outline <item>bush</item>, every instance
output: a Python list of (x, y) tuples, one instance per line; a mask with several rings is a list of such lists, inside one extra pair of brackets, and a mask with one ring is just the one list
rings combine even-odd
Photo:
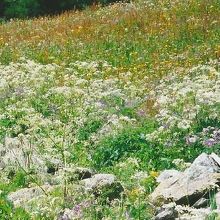
[(39, 15), (38, 14), (40, 13), (40, 6), (38, 0), (15, 0), (17, 1), (11, 0), (4, 0), (5, 4), (4, 5), (4, 11), (3, 13), (6, 18), (11, 18), (15, 17), (22, 18)]
[(149, 144), (146, 140), (144, 136), (145, 132), (151, 129), (152, 129), (153, 125), (148, 123), (147, 124), (148, 127), (130, 127), (123, 129), (120, 133), (115, 136), (109, 136), (108, 138), (104, 138), (96, 147), (93, 157), (94, 165), (98, 168), (100, 168), (104, 166), (111, 166), (116, 162), (125, 157), (134, 156), (138, 156), (138, 154), (143, 150), (141, 149), (145, 149), (148, 155), (147, 151), (151, 152), (151, 148)]
[(44, 14), (52, 14), (57, 13), (71, 9), (82, 9), (86, 7), (87, 6), (94, 4), (99, 4), (103, 5), (111, 3), (116, 2), (116, 0), (4, 0), (0, 2), (0, 17), (13, 18), (20, 18), (33, 17)]

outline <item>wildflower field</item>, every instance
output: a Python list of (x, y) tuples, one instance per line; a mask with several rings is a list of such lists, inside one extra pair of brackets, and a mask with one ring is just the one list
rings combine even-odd
[[(136, 0), (131, 3), (118, 3), (105, 7), (93, 6), (82, 11), (66, 12), (58, 16), (37, 18), (26, 20), (11, 20), (0, 24), (0, 220), (51, 219), (126, 220), (130, 219), (147, 220), (152, 218), (155, 212), (148, 198), (156, 186), (156, 178), (162, 170), (171, 168), (182, 169), (180, 165), (191, 162), (203, 152), (220, 154), (220, 0)], [(117, 199), (111, 200), (104, 194), (85, 193), (78, 185), (80, 181), (75, 180), (71, 171), (77, 166), (91, 169), (98, 173), (113, 173), (125, 190)], [(24, 200), (18, 199), (13, 204), (10, 199), (11, 193), (32, 187), (43, 190), (43, 194)], [(43, 188), (50, 187), (48, 191)]]

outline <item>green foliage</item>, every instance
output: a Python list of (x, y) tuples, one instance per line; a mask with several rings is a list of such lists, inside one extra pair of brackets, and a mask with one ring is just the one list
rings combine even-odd
[(79, 129), (78, 135), (79, 137), (78, 136), (79, 140), (85, 141), (83, 140), (88, 140), (89, 136), (93, 133), (95, 133), (102, 125), (104, 123), (100, 120), (93, 120), (91, 121), (90, 121), (84, 125), (84, 126)]
[(8, 177), (10, 181), (9, 182), (9, 183), (4, 184), (0, 183), (0, 191), (1, 189), (4, 193), (8, 193), (13, 191), (17, 189), (18, 188), (22, 188), (27, 186), (29, 182), (28, 177), (23, 171), (17, 171), (17, 172), (12, 170), (8, 173)]
[[(114, 166), (118, 162), (123, 160), (128, 157), (134, 157), (138, 159), (140, 167), (149, 170), (160, 170), (174, 168), (173, 160), (180, 158), (187, 162), (191, 162), (199, 155), (203, 152), (209, 153), (214, 152), (218, 153), (220, 152), (218, 144), (212, 148), (208, 148), (204, 146), (200, 143), (196, 143), (189, 146), (186, 143), (185, 137), (187, 133), (175, 130), (178, 134), (176, 138), (177, 142), (175, 142), (175, 145), (170, 146), (166, 146), (156, 141), (151, 142), (146, 140), (142, 135), (153, 130), (155, 125), (155, 124), (151, 122), (144, 122), (145, 126), (135, 127), (128, 127), (124, 129), (116, 135), (111, 136), (103, 139), (95, 148), (94, 153), (92, 158), (95, 167), (100, 169), (106, 167)], [(167, 136), (163, 138), (166, 140), (169, 138)], [(195, 130), (199, 129), (196, 126)], [(172, 142), (172, 139), (169, 140)]]
[(8, 175), (9, 180), (10, 179), (9, 183), (0, 183), (0, 214), (1, 220), (9, 220), (7, 219), (14, 220), (27, 220), (31, 219), (30, 216), (24, 209), (20, 208), (14, 208), (12, 204), (7, 200), (7, 194), (10, 192), (16, 191), (16, 189), (21, 188), (27, 186), (28, 182), (27, 176), (26, 175), (23, 171), (19, 171), (15, 172), (14, 171), (10, 171)]
[(27, 17), (31, 16), (35, 16), (39, 13), (40, 9), (40, 6), (37, 0), (5, 0), (5, 8), (4, 13), (5, 17), (9, 18), (14, 17), (24, 18)]
[(105, 138), (96, 146), (95, 151), (93, 157), (94, 163), (96, 167), (109, 166), (111, 166), (116, 162), (123, 158), (130, 157), (128, 156), (136, 155), (143, 149), (149, 149), (150, 151), (150, 146), (149, 144), (142, 135), (146, 132), (152, 129), (153, 125), (151, 121), (146, 125), (150, 127), (128, 127), (124, 129), (116, 135)]
[(1, 220), (30, 220), (31, 218), (30, 216), (24, 209), (20, 208), (13, 208), (12, 204), (8, 201), (7, 200), (5, 197), (0, 195), (0, 214)]

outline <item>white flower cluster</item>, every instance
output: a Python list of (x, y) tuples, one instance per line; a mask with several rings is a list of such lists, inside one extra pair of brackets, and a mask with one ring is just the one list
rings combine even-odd
[(219, 120), (220, 118), (220, 73), (214, 68), (210, 66), (206, 65), (200, 65), (191, 69), (183, 76), (179, 76), (178, 73), (173, 73), (169, 75), (165, 78), (161, 80), (158, 86), (156, 87), (154, 95), (155, 103), (154, 107), (158, 112), (156, 116), (158, 123), (159, 121), (160, 127), (158, 130), (147, 136), (148, 139), (154, 139), (159, 137), (163, 132), (163, 135), (167, 133), (173, 132), (178, 129), (183, 130), (190, 130), (192, 126), (196, 123), (198, 118), (202, 114), (204, 114), (204, 120), (214, 119)]
[(91, 120), (102, 121), (102, 126), (85, 141), (84, 146), (88, 146), (90, 141), (97, 141), (104, 136), (111, 134), (120, 129), (125, 125), (134, 123), (136, 120), (120, 114), (120, 108), (127, 103), (136, 103), (142, 99), (136, 96), (140, 94), (141, 88), (133, 86), (129, 79), (128, 74), (120, 77), (115, 76), (115, 69), (105, 62), (76, 62), (71, 64), (67, 67), (60, 66), (53, 64), (43, 65), (23, 58), (19, 63), (10, 63), (8, 66), (0, 65), (0, 98), (1, 102), (0, 115), (0, 127), (2, 135), (0, 141), (3, 143), (4, 138), (12, 136), (16, 137), (20, 134), (30, 135), (31, 139), (34, 140), (35, 145), (51, 154), (55, 151), (56, 155), (59, 148), (70, 148), (79, 142), (77, 132)]

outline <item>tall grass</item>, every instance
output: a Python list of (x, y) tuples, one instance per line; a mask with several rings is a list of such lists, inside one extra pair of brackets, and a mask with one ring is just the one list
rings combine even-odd
[(137, 77), (143, 76), (162, 75), (167, 72), (176, 67), (190, 67), (195, 64), (203, 63), (209, 60), (220, 56), (220, 46), (219, 42), (220, 36), (220, 2), (217, 0), (191, 0), (187, 1), (173, 0), (155, 0), (149, 1), (137, 0), (130, 4), (125, 4), (119, 3), (103, 8), (95, 6), (81, 12), (76, 11), (65, 13), (59, 16), (51, 17), (43, 17), (38, 19), (26, 20), (14, 20), (0, 25), (0, 62), (5, 64), (16, 60), (22, 56), (44, 63), (49, 63), (54, 62), (58, 64), (72, 62), (78, 60), (105, 60), (122, 70), (132, 70)]

